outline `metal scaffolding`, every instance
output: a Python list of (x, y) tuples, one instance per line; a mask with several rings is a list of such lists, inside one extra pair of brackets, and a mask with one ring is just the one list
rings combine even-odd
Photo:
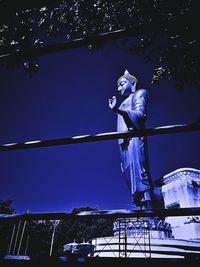
[(151, 252), (150, 233), (150, 225), (149, 220), (145, 220), (140, 218), (121, 218), (116, 220), (117, 228), (118, 228), (119, 246), (119, 257), (126, 257), (124, 258), (130, 257), (135, 253), (139, 253), (143, 255), (143, 257), (148, 258), (152, 257), (151, 256)]

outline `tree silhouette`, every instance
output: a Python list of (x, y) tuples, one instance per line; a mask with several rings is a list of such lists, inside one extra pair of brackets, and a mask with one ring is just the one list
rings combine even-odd
[(197, 26), (198, 16), (198, 1), (194, 0), (137, 0), (133, 1), (125, 0), (112, 1), (101, 0), (91, 1), (87, 0), (53, 1), (48, 0), (44, 1), (27, 1), (25, 3), (19, 0), (14, 2), (7, 0), (0, 1), (0, 62), (9, 67), (16, 67), (22, 64), (27, 72), (31, 75), (38, 70), (37, 57), (44, 54), (83, 45), (87, 45), (93, 51), (102, 47), (104, 41), (108, 40), (123, 39), (122, 48), (127, 50), (132, 54), (142, 54), (145, 60), (152, 63), (152, 83), (158, 83), (161, 79), (176, 80), (178, 89), (184, 89), (185, 84), (199, 87), (200, 83), (200, 55), (199, 51), (200, 47), (200, 39)]
[[(13, 224), (9, 223), (4, 224), (6, 223), (1, 222), (0, 225), (0, 255), (5, 255), (7, 252), (10, 239), (10, 234), (12, 230), (12, 225)], [(7, 200), (0, 200), (0, 213), (3, 214), (13, 214), (16, 212), (14, 207), (12, 206), (13, 204), (13, 200), (9, 199)]]
[[(108, 236), (112, 236), (113, 234), (113, 224), (114, 220), (112, 219), (106, 219), (100, 218), (102, 219), (80, 218), (82, 219), (70, 220), (61, 220), (57, 227), (55, 242), (55, 250), (57, 254), (62, 253), (63, 249), (63, 246), (68, 243), (72, 243), (74, 242), (78, 243), (87, 242), (91, 242), (92, 239), (98, 237)], [(98, 211), (98, 209), (97, 208), (87, 207), (82, 207), (78, 208), (74, 208), (71, 212), (75, 214), (78, 213), (82, 211)]]

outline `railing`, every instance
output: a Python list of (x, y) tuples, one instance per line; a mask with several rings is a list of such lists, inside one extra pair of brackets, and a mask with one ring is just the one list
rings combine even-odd
[(147, 136), (164, 134), (184, 132), (200, 130), (200, 122), (194, 122), (196, 123), (188, 124), (170, 125), (152, 128), (147, 129), (130, 131), (120, 132), (112, 132), (104, 133), (93, 135), (86, 135), (70, 137), (56, 139), (42, 140), (27, 141), (23, 143), (14, 143), (4, 144), (0, 145), (0, 152), (5, 151), (25, 149), (45, 147), (53, 146), (57, 146), (71, 144), (75, 144), (89, 142), (93, 142), (111, 140), (123, 138), (127, 138), (141, 136)]
[[(89, 142), (94, 142), (110, 140), (124, 138), (140, 136), (146, 136), (164, 134), (183, 132), (194, 131), (200, 130), (200, 122), (195, 122), (197, 123), (187, 124), (171, 125), (145, 129), (141, 130), (128, 131), (124, 132), (114, 132), (104, 133), (93, 135), (88, 135), (69, 137), (57, 139), (43, 140), (28, 141), (23, 143), (13, 143), (0, 145), (0, 152), (6, 151), (44, 147), (74, 144)], [(200, 208), (194, 207), (189, 208), (167, 209), (140, 210), (115, 210), (95, 211), (81, 212), (77, 214), (67, 213), (63, 212), (47, 213), (37, 213), (15, 214), (7, 215), (9, 214), (0, 214), (0, 221), (12, 221), (24, 219), (25, 220), (30, 220), (41, 219), (45, 220), (66, 219), (75, 219), (83, 217), (104, 218), (119, 218), (142, 217), (165, 216), (163, 217), (176, 216), (200, 215)]]
[(117, 210), (109, 210), (91, 211), (87, 211), (76, 213), (77, 214), (72, 213), (62, 212), (40, 213), (36, 213), (14, 214), (0, 214), (0, 221), (4, 222), (24, 220), (28, 221), (35, 220), (60, 220), (88, 218), (93, 218), (97, 219), (102, 218), (125, 218), (138, 217), (136, 218), (145, 217), (166, 217), (181, 216), (185, 216), (200, 215), (200, 207), (192, 207), (190, 208), (184, 208), (162, 209), (158, 209), (136, 210), (129, 210), (125, 209)]
[[(0, 223), (16, 223), (25, 222), (36, 220), (78, 220), (87, 218), (94, 219), (106, 218), (107, 219), (132, 218), (144, 218), (153, 217), (159, 218), (183, 216), (200, 216), (200, 207), (191, 207), (189, 208), (158, 209), (132, 210), (123, 209), (117, 210), (84, 211), (75, 214), (72, 212), (66, 213), (68, 212), (32, 213), (29, 212), (24, 214), (0, 214)], [(200, 124), (198, 121), (197, 123), (187, 124), (172, 125), (164, 126), (159, 127), (133, 131), (119, 132), (114, 132), (104, 133), (93, 135), (88, 135), (69, 137), (57, 139), (43, 140), (28, 141), (23, 143), (13, 143), (0, 145), (0, 152), (7, 151), (25, 149), (29, 149), (43, 147), (56, 146), (89, 142), (95, 142), (118, 139), (123, 138), (129, 138), (139, 136), (147, 136), (163, 134), (168, 134), (184, 132), (195, 131), (200, 130)], [(50, 255), (51, 257), (54, 237), (52, 234), (52, 239), (50, 251)], [(44, 263), (42, 257), (37, 263), (39, 264)], [(58, 260), (54, 266), (58, 266), (59, 262), (62, 263), (62, 258), (58, 263)], [(20, 241), (18, 251), (20, 250), (22, 235)], [(5, 264), (5, 259), (0, 259)], [(182, 257), (186, 256), (184, 251)], [(71, 264), (70, 259), (67, 263)], [(96, 264), (97, 261), (94, 261), (93, 264)], [(195, 253), (192, 253), (192, 257), (193, 257)], [(46, 261), (45, 263), (53, 263)], [(104, 262), (101, 259), (100, 263)], [(187, 256), (189, 255), (187, 251)], [(55, 235), (55, 228), (54, 233)], [(11, 264), (12, 266), (12, 259)], [(150, 242), (149, 245), (150, 248)]]

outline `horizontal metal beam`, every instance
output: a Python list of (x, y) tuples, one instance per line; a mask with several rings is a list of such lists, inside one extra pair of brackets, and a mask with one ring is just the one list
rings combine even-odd
[(86, 46), (97, 43), (100, 41), (104, 41), (108, 40), (117, 39), (124, 36), (129, 35), (130, 35), (130, 30), (120, 29), (112, 32), (100, 33), (100, 34), (85, 38), (77, 38), (65, 43), (60, 43), (49, 45), (43, 47), (37, 48), (32, 48), (18, 52), (12, 53), (5, 53), (0, 55), (0, 62), (11, 58), (15, 58), (15, 59), (19, 58), (23, 58), (31, 56), (39, 56), (51, 53), (53, 53), (61, 51), (68, 49), (77, 48), (77, 47)]
[(23, 143), (12, 143), (4, 144), (0, 145), (0, 152), (6, 151), (26, 149), (39, 148), (43, 147), (58, 146), (63, 145), (74, 144), (90, 142), (94, 142), (110, 140), (125, 138), (128, 138), (140, 136), (150, 136), (154, 135), (167, 134), (183, 132), (194, 131), (200, 130), (200, 124), (199, 122), (197, 123), (187, 124), (173, 125), (163, 126), (154, 128), (150, 128), (141, 130), (128, 131), (122, 132), (114, 132), (102, 133), (94, 135), (86, 135), (70, 137), (61, 138), (57, 139), (41, 140), (27, 141)]
[(42, 213), (36, 213), (14, 214), (0, 214), (0, 222), (26, 220), (26, 221), (37, 220), (57, 220), (82, 219), (87, 218), (96, 219), (105, 218), (109, 219), (124, 218), (158, 217), (160, 218), (163, 217), (186, 216), (196, 216), (200, 215), (200, 207), (192, 207), (190, 208), (182, 208), (164, 209), (160, 209), (138, 210), (129, 210), (125, 209), (115, 210), (111, 210), (89, 211), (85, 211), (75, 214), (71, 212), (69, 213), (64, 212)]

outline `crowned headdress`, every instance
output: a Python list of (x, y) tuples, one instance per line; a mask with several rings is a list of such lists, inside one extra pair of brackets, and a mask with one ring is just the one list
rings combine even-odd
[(138, 82), (137, 78), (129, 73), (127, 69), (126, 69), (123, 76), (122, 76), (118, 79), (118, 83), (120, 79), (121, 81), (122, 78), (126, 78), (130, 83), (134, 84)]

